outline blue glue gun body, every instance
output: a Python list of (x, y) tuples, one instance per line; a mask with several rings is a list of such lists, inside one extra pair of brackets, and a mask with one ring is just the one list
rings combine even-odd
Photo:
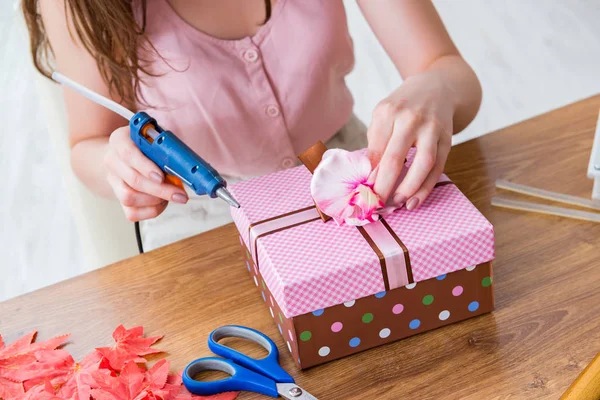
[[(144, 112), (138, 112), (131, 119), (129, 123), (131, 140), (136, 144), (143, 154), (160, 167), (165, 173), (176, 176), (191, 188), (198, 195), (208, 194), (211, 198), (215, 198), (217, 189), (226, 187), (226, 182), (211, 165), (205, 161), (180, 140), (172, 132), (164, 130), (157, 124), (156, 120)], [(147, 131), (153, 130), (159, 135), (154, 137)]]

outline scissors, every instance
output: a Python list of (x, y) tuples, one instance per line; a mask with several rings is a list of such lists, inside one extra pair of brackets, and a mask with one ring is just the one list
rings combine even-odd
[[(216, 329), (208, 337), (208, 347), (213, 353), (224, 358), (212, 357), (200, 358), (190, 363), (183, 372), (182, 379), (185, 386), (191, 393), (205, 396), (232, 391), (249, 391), (266, 395), (276, 398), (280, 396), (286, 399), (315, 400), (318, 399), (294, 384), (294, 379), (279, 364), (279, 352), (274, 342), (267, 336), (262, 333), (251, 328), (233, 325), (227, 325)], [(255, 359), (217, 342), (225, 337), (233, 337), (247, 339), (260, 345), (268, 351), (268, 355), (262, 359)], [(222, 371), (232, 376), (227, 378), (214, 381), (199, 381), (192, 378), (201, 371)]]

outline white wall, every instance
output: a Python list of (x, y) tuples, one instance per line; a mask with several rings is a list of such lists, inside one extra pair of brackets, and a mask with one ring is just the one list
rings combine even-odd
[(18, 24), (13, 0), (1, 0), (0, 5), (0, 119), (3, 129), (0, 141), (0, 169), (2, 176), (0, 187), (0, 301), (73, 276), (84, 271), (73, 221), (67, 204), (64, 184), (46, 131), (44, 119), (36, 93), (33, 70), (28, 52), (28, 39)]
[[(478, 136), (600, 92), (600, 1), (594, 0), (434, 0), (435, 5), (458, 48), (477, 73), (484, 89), (482, 107), (476, 119), (457, 139), (461, 141)], [(350, 26), (354, 38), (358, 62), (349, 82), (356, 99), (357, 113), (361, 119), (368, 121), (374, 105), (401, 82), (394, 67), (378, 44), (354, 1), (346, 0)]]

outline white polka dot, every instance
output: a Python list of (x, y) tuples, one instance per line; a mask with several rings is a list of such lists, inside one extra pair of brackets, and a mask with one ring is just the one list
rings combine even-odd
[(379, 333), (380, 338), (385, 338), (389, 337), (390, 333), (391, 333), (390, 329), (386, 328), (383, 328)]
[(351, 301), (345, 302), (344, 305), (346, 307), (351, 307), (355, 304), (355, 300), (353, 300)]
[(416, 282), (414, 283), (412, 283), (405, 286), (405, 288), (410, 290), (411, 289), (415, 288), (417, 284)]
[(257, 277), (256, 276), (254, 276), (253, 275), (255, 284), (258, 288), (258, 284)]
[(439, 315), (439, 319), (442, 321), (444, 321), (448, 319), (450, 315), (450, 312), (447, 310), (443, 310)]
[(328, 356), (330, 352), (330, 348), (326, 346), (322, 346), (318, 351), (318, 354), (323, 357)]
[(288, 330), (288, 334), (291, 341), (293, 342), (294, 340), (292, 333), (290, 330)]
[(289, 353), (292, 353), (292, 349), (290, 344), (291, 343), (287, 342), (287, 346), (289, 351), (291, 352)]
[(274, 306), (274, 302), (273, 297), (270, 297), (270, 299), (272, 306)]
[(478, 265), (473, 265), (468, 267), (465, 269), (468, 271), (473, 271), (477, 266)]
[(273, 319), (274, 317), (274, 313), (272, 308), (270, 307), (269, 306), (270, 313), (272, 317)]

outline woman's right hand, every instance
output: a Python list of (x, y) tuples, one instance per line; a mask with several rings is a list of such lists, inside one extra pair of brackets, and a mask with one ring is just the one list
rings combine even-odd
[(126, 218), (131, 221), (137, 221), (154, 218), (165, 210), (170, 200), (184, 205), (188, 200), (188, 196), (182, 188), (164, 182), (164, 174), (161, 169), (143, 154), (130, 139), (129, 126), (116, 129), (110, 136), (108, 149), (104, 157), (104, 164), (107, 180), (123, 208)]

